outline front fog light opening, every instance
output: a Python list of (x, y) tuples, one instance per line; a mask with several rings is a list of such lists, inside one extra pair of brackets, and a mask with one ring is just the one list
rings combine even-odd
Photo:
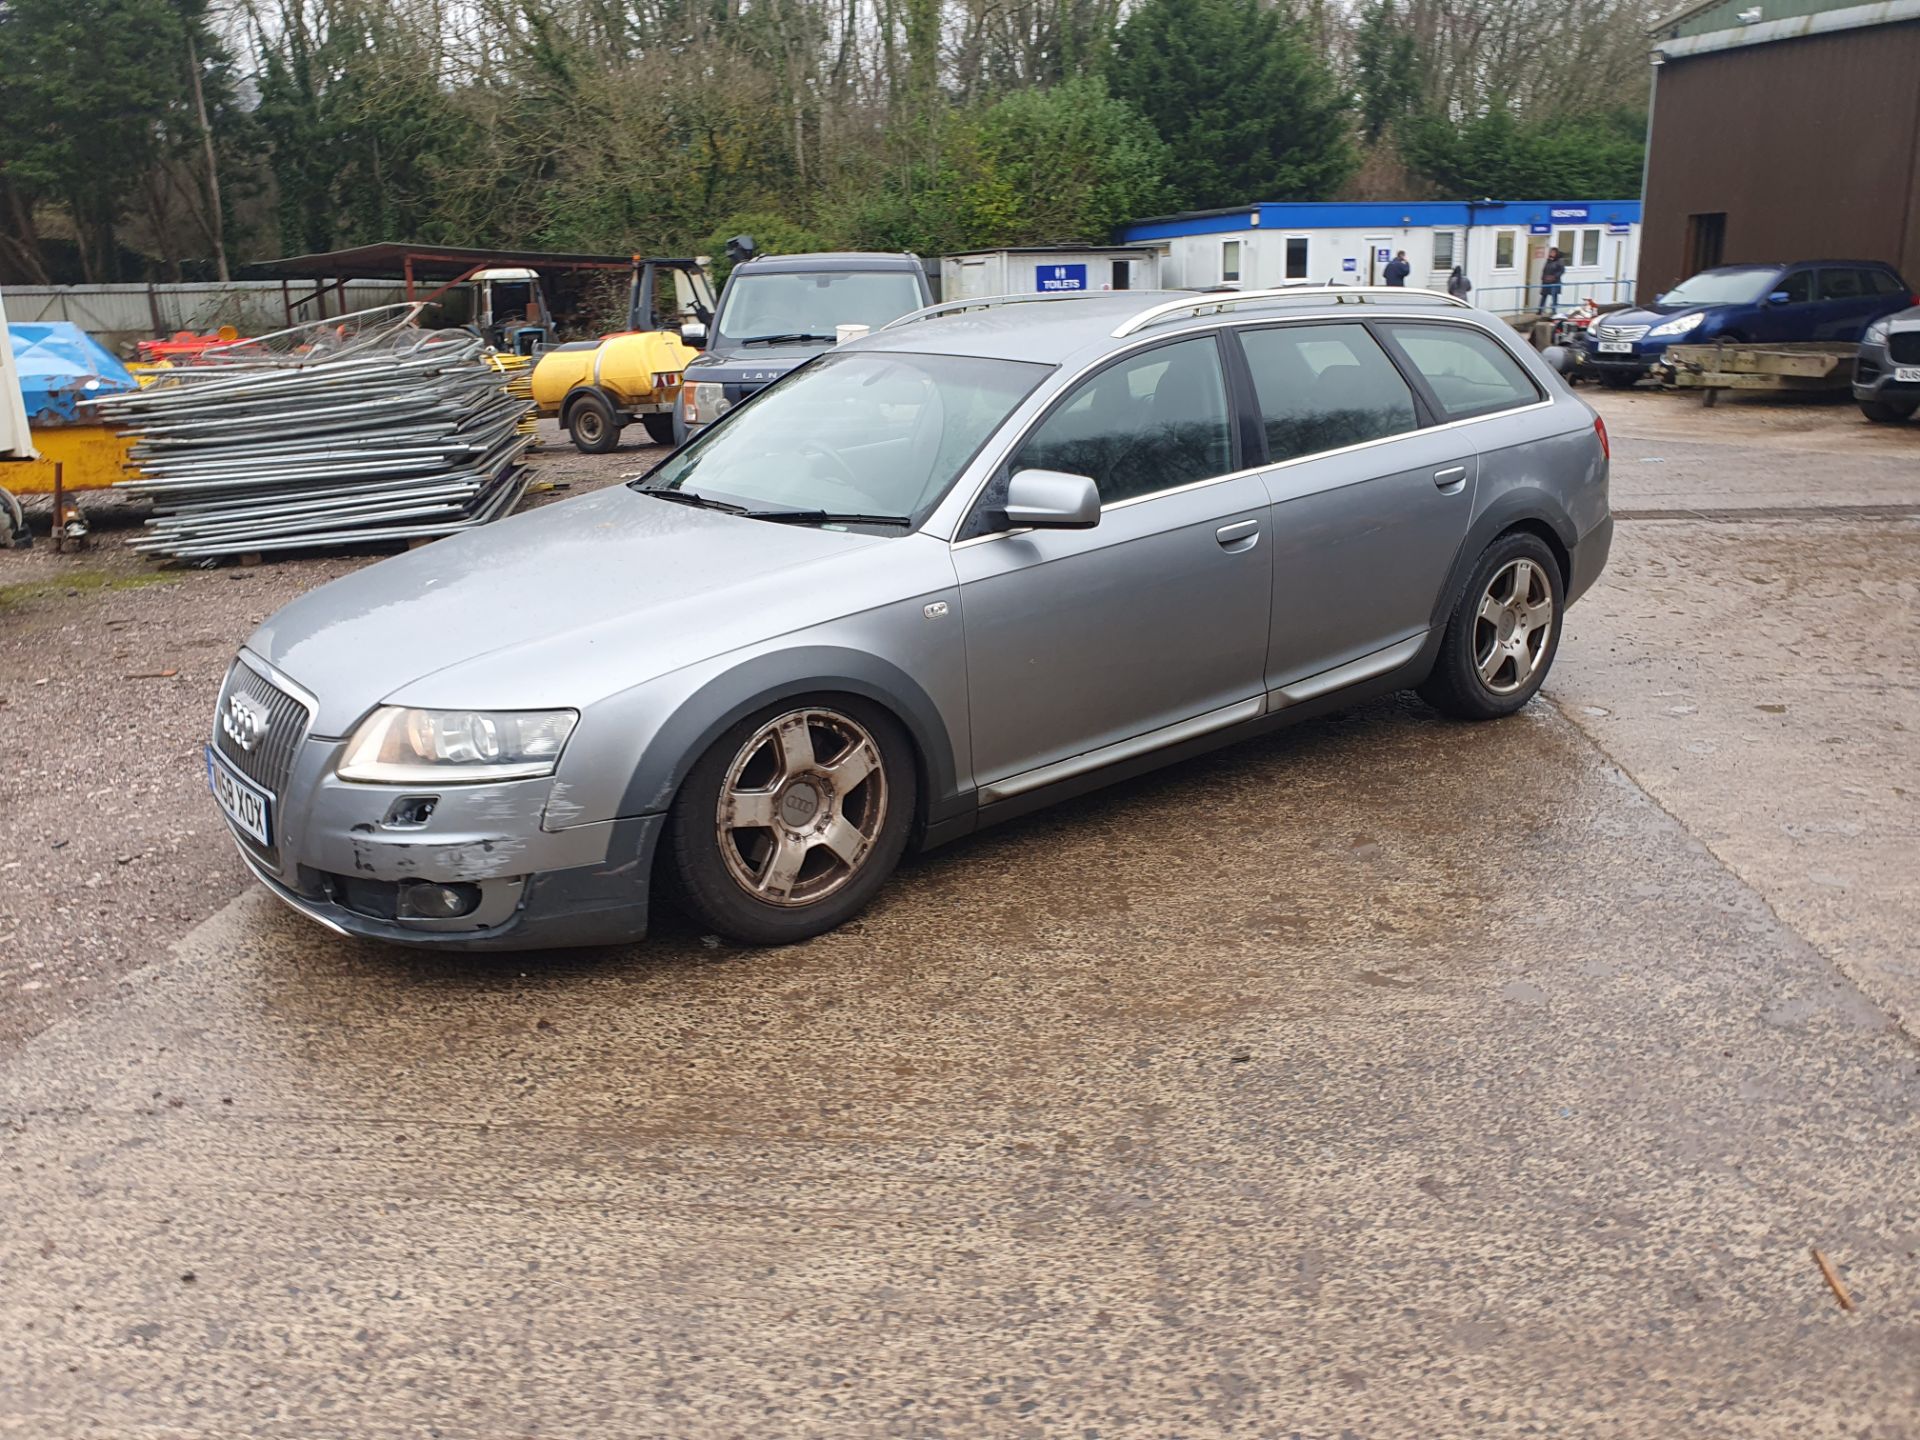
[(440, 920), (461, 918), (477, 909), (483, 895), (478, 885), (462, 882), (409, 881), (401, 884), (398, 894), (397, 912), (398, 918)]

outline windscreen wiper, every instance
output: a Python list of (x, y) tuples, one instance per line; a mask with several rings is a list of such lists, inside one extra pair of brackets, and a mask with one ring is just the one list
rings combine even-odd
[(746, 338), (738, 342), (743, 345), (808, 342), (832, 342), (838, 339), (836, 335), (831, 335), (801, 332), (762, 335)]
[(910, 528), (914, 523), (910, 517), (897, 515), (835, 512), (818, 509), (789, 509), (785, 510), (744, 510), (740, 512), (747, 518), (773, 522), (803, 524), (861, 524), (894, 526)]
[(752, 513), (744, 506), (720, 500), (693, 491), (649, 487), (642, 484), (634, 487), (642, 493), (671, 502), (715, 510), (738, 515), (744, 515)]

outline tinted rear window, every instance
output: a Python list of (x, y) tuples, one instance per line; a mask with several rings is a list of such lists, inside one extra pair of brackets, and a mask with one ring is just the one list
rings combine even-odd
[(1417, 425), (1413, 392), (1374, 338), (1357, 322), (1266, 328), (1239, 332), (1260, 402), (1270, 461), (1277, 462), (1413, 430)]

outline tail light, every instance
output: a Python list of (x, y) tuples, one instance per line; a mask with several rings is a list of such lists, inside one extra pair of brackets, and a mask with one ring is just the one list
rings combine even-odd
[(682, 377), (680, 372), (654, 372), (651, 376), (652, 388), (656, 390), (670, 389), (679, 386)]
[(1601, 447), (1604, 459), (1610, 461), (1611, 456), (1609, 436), (1604, 421), (1600, 416), (1596, 415), (1594, 419), (1594, 430)]

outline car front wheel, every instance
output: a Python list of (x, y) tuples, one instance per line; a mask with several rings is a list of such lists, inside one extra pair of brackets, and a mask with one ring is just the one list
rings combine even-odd
[(1913, 403), (1895, 403), (1873, 400), (1859, 401), (1861, 411), (1867, 420), (1877, 423), (1899, 423), (1912, 416), (1918, 406)]
[(1481, 720), (1509, 715), (1524, 706), (1541, 687), (1557, 651), (1564, 601), (1559, 566), (1548, 546), (1535, 534), (1515, 530), (1497, 538), (1479, 558), (1449, 621), (1433, 671), (1419, 689), (1422, 699), (1454, 718)]
[(878, 707), (845, 696), (775, 705), (737, 724), (702, 755), (679, 790), (671, 812), (672, 853), (683, 895), (698, 918), (723, 937), (748, 945), (779, 945), (804, 940), (833, 928), (862, 910), (892, 872), (904, 850), (915, 810), (917, 777), (908, 739), (898, 723)]

